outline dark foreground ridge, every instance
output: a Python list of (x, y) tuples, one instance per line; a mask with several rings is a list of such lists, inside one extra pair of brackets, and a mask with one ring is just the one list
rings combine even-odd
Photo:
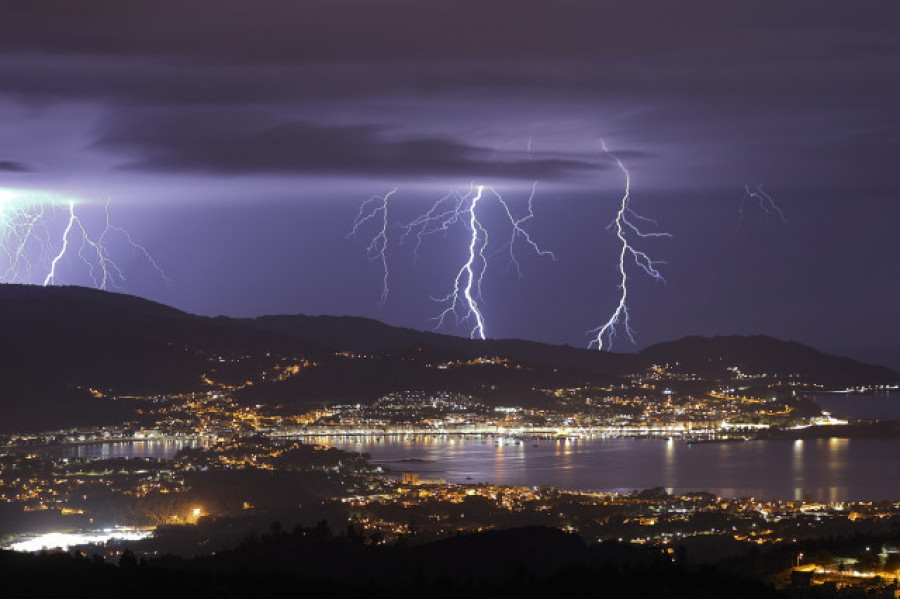
[(577, 536), (548, 528), (511, 529), (462, 536), (413, 547), (403, 545), (373, 546), (352, 533), (333, 537), (326, 527), (281, 532), (273, 525), (272, 533), (248, 541), (236, 549), (212, 556), (187, 559), (164, 557), (138, 562), (130, 552), (123, 555), (117, 567), (87, 557), (64, 554), (29, 555), (4, 552), (0, 556), (0, 586), (11, 596), (46, 597), (272, 597), (277, 595), (312, 597), (539, 597), (594, 596), (610, 597), (759, 598), (782, 596), (767, 584), (710, 567), (688, 568), (669, 552), (614, 543), (586, 546)]

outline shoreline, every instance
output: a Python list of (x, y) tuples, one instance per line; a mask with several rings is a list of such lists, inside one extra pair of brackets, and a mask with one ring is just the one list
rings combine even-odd
[[(781, 429), (757, 429), (743, 433), (737, 428), (724, 435), (711, 431), (696, 432), (687, 430), (655, 429), (588, 428), (569, 430), (544, 429), (527, 431), (522, 429), (455, 430), (412, 427), (400, 430), (365, 428), (348, 428), (339, 430), (329, 427), (322, 427), (315, 430), (301, 429), (274, 432), (262, 431), (257, 433), (272, 439), (358, 438), (458, 438), (511, 443), (531, 443), (543, 441), (573, 441), (599, 439), (652, 439), (683, 442), (688, 444), (719, 443), (765, 440), (791, 440), (836, 438), (855, 439), (900, 439), (900, 421), (888, 420), (855, 420), (846, 424), (826, 425), (813, 425), (801, 428)], [(162, 436), (109, 438), (60, 443), (9, 445), (0, 446), (0, 451), (19, 453), (25, 451), (40, 453), (68, 448), (87, 447), (106, 444), (170, 444), (199, 445), (213, 443), (225, 438), (208, 436)]]

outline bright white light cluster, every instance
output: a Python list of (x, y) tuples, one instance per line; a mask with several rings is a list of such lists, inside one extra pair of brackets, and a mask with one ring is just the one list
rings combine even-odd
[(121, 541), (136, 541), (150, 537), (154, 531), (147, 529), (121, 528), (110, 528), (101, 530), (67, 533), (53, 532), (16, 541), (3, 548), (21, 552), (35, 552), (46, 550), (60, 549), (64, 551), (76, 546), (105, 543), (110, 540)]

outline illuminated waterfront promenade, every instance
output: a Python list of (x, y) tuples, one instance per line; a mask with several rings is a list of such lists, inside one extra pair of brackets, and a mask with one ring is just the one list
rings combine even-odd
[(267, 436), (278, 437), (294, 437), (313, 436), (318, 437), (341, 436), (462, 436), (485, 437), (506, 437), (528, 439), (570, 438), (614, 438), (618, 437), (659, 438), (717, 438), (726, 430), (734, 432), (752, 429), (736, 428), (689, 428), (682, 426), (643, 427), (639, 426), (575, 427), (508, 427), (482, 424), (444, 427), (418, 426), (361, 426), (319, 425), (288, 428), (267, 432)]

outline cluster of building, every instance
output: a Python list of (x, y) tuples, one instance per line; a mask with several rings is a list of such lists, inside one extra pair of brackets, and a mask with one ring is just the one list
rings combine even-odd
[(818, 411), (797, 410), (801, 402), (793, 389), (787, 393), (780, 389), (755, 390), (726, 388), (697, 393), (675, 391), (653, 379), (634, 377), (631, 381), (612, 387), (587, 386), (544, 390), (546, 405), (542, 407), (488, 406), (471, 396), (447, 393), (395, 392), (369, 405), (338, 405), (310, 411), (296, 420), (297, 426), (287, 428), (288, 434), (448, 434), (535, 437), (634, 436), (697, 439), (721, 439), (745, 437), (763, 429), (841, 423), (832, 419), (822, 419)]
[[(746, 375), (734, 366), (727, 381), (711, 382), (663, 364), (609, 386), (590, 385), (538, 390), (545, 400), (536, 407), (486, 405), (479, 397), (460, 393), (406, 390), (390, 393), (371, 403), (319, 406), (296, 413), (234, 401), (235, 392), (251, 384), (300, 376), (315, 364), (306, 360), (281, 358), (273, 365), (271, 355), (254, 375), (216, 370), (219, 360), (229, 367), (234, 360), (252, 370), (245, 357), (218, 357), (203, 380), (210, 389), (190, 393), (127, 399), (136, 405), (137, 420), (125, 424), (0, 438), (0, 445), (83, 443), (124, 440), (190, 440), (203, 443), (256, 434), (282, 437), (299, 435), (446, 434), (533, 437), (642, 436), (707, 440), (748, 437), (763, 429), (782, 429), (821, 424), (842, 424), (834, 419), (825, 418), (803, 398), (811, 387), (795, 376)], [(492, 366), (519, 369), (523, 366), (502, 358), (483, 357), (477, 359), (428, 365), (440, 369)], [(351, 354), (348, 359), (368, 357)]]
[(750, 498), (720, 498), (704, 491), (674, 496), (659, 488), (629, 494), (564, 491), (549, 487), (515, 487), (486, 484), (450, 484), (406, 475), (389, 482), (374, 493), (344, 497), (338, 500), (350, 507), (350, 514), (360, 526), (389, 538), (397, 536), (399, 530), (428, 537), (441, 536), (507, 526), (545, 525), (578, 532), (591, 542), (615, 539), (640, 544), (668, 545), (695, 536), (718, 536), (750, 544), (794, 543), (834, 535), (878, 534), (890, 532), (900, 524), (900, 502), (832, 502), (765, 500)]
[[(103, 524), (153, 525), (196, 522), (198, 518), (255, 509), (253, 476), (238, 477), (236, 486), (243, 494), (231, 503), (199, 502), (193, 488), (206, 473), (317, 473), (341, 490), (330, 503), (345, 510), (352, 522), (378, 540), (438, 538), (462, 532), (536, 524), (578, 532), (588, 540), (624, 539), (637, 544), (672, 545), (692, 537), (718, 537), (749, 545), (790, 542), (825, 534), (880, 532), (900, 524), (900, 504), (852, 504), (721, 499), (706, 493), (673, 496), (659, 490), (630, 494), (568, 492), (546, 487), (509, 487), (484, 483), (459, 485), (414, 474), (386, 475), (361, 456), (295, 440), (345, 435), (478, 435), (509, 439), (605, 436), (650, 436), (696, 440), (716, 440), (745, 437), (761, 429), (840, 423), (804, 406), (805, 383), (794, 377), (751, 376), (732, 368), (730, 380), (712, 383), (663, 365), (610, 386), (589, 385), (539, 390), (545, 401), (533, 403), (539, 407), (488, 405), (477, 396), (451, 392), (395, 391), (371, 403), (321, 406), (294, 414), (236, 401), (239, 391), (251, 385), (299, 376), (316, 364), (284, 357), (254, 373), (247, 357), (219, 358), (204, 376), (205, 390), (164, 396), (129, 398), (137, 407), (137, 418), (130, 423), (0, 437), (0, 506), (71, 521), (75, 527)], [(175, 445), (165, 456), (130, 458), (80, 452), (77, 448), (134, 444)], [(440, 370), (489, 367), (520, 369), (524, 367), (500, 357), (428, 364)], [(345, 354), (345, 359), (366, 359), (371, 356)]]
[(151, 458), (79, 458), (30, 453), (8, 453), (0, 456), (0, 502), (23, 512), (50, 512), (43, 519), (54, 516), (69, 517), (72, 526), (111, 522), (124, 522), (135, 520), (139, 511), (152, 512), (160, 497), (172, 497), (185, 490), (185, 483), (176, 464), (170, 461)]
[[(13, 446), (0, 453), (0, 517), (17, 522), (17, 529), (44, 528), (55, 523), (65, 529), (118, 525), (154, 526), (159, 524), (190, 523), (205, 515), (224, 515), (237, 509), (251, 509), (255, 503), (256, 489), (248, 488), (244, 494), (214, 508), (209, 500), (199, 501), (194, 484), (203, 483), (206, 495), (217, 495), (216, 484), (240, 488), (241, 474), (262, 471), (317, 472), (324, 476), (364, 476), (376, 470), (362, 456), (327, 447), (286, 440), (274, 441), (265, 437), (251, 436), (201, 445), (186, 444), (168, 448), (174, 455), (165, 458), (116, 455), (129, 443), (67, 447), (51, 446), (36, 450), (34, 446)], [(232, 482), (219, 477), (207, 477), (215, 472), (237, 474)], [(78, 450), (92, 447), (101, 451), (80, 456)]]

